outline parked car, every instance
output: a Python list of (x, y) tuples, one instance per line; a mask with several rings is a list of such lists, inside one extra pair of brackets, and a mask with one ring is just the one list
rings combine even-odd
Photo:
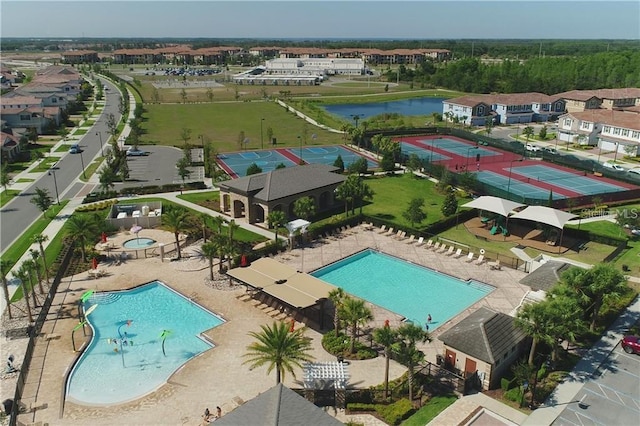
[(625, 169), (617, 164), (609, 162), (605, 163), (603, 163), (603, 167), (612, 169), (618, 171), (624, 171)]
[(630, 354), (633, 353), (640, 354), (640, 337), (633, 335), (628, 335), (623, 337), (621, 341), (621, 345), (624, 351)]
[(142, 150), (131, 148), (130, 148), (126, 151), (126, 155), (129, 156), (144, 156), (148, 155), (148, 152)]
[(69, 149), (69, 153), (74, 154), (80, 153), (81, 151), (81, 150), (78, 144), (73, 144)]
[(554, 148), (550, 147), (546, 147), (545, 146), (544, 151), (552, 154), (557, 154), (557, 150)]
[(640, 175), (640, 168), (637, 168), (633, 169), (628, 169), (627, 172), (630, 173)]
[(526, 150), (529, 151), (533, 152), (537, 152), (541, 151), (541, 148), (538, 146), (528, 143), (526, 145)]

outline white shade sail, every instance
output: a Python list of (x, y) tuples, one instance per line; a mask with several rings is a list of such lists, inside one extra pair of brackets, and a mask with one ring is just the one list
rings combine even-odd
[(547, 224), (562, 229), (567, 222), (572, 219), (579, 216), (564, 211), (542, 206), (530, 206), (510, 217), (513, 219), (521, 219), (534, 221)]
[(490, 196), (482, 196), (461, 206), (462, 207), (475, 208), (499, 214), (499, 215), (507, 217), (516, 208), (524, 207), (525, 205), (501, 198)]

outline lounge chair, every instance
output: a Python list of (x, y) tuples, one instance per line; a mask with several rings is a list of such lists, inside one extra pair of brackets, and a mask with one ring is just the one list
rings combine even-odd
[(394, 233), (394, 229), (395, 228), (391, 227), (383, 234), (386, 235), (392, 235)]
[(440, 242), (436, 242), (431, 248), (433, 249), (431, 250), (437, 251), (440, 247), (441, 243)]
[(480, 254), (478, 258), (476, 259), (475, 263), (476, 265), (480, 265), (485, 262), (484, 255), (484, 254)]
[(460, 248), (458, 248), (453, 256), (454, 258), (458, 258), (462, 256), (462, 249)]
[(406, 233), (407, 232), (399, 230), (395, 237), (395, 238), (399, 240), (403, 240), (406, 236)]
[(431, 249), (433, 245), (433, 240), (430, 239), (426, 244), (426, 248), (428, 249)]
[(386, 225), (382, 225), (380, 229), (377, 232), (381, 234), (385, 232), (386, 230)]
[(424, 237), (419, 237), (417, 241), (417, 242), (416, 246), (420, 246), (424, 244)]
[(453, 245), (451, 245), (445, 254), (448, 256), (451, 256), (454, 252), (455, 246)]
[(465, 261), (468, 262), (472, 262), (474, 257), (474, 253), (473, 252), (469, 252)]
[(491, 270), (501, 270), (501, 265), (499, 260), (494, 261), (496, 262), (488, 262), (488, 264)]
[(415, 240), (415, 235), (411, 235), (407, 241), (407, 244), (412, 244)]
[(447, 250), (447, 246), (446, 244), (442, 244), (439, 249), (438, 249), (435, 251), (439, 253), (443, 253)]

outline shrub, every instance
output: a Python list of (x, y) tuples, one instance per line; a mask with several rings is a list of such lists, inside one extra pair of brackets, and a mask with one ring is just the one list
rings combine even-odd
[(353, 359), (360, 360), (376, 358), (377, 356), (377, 352), (358, 341), (355, 342), (355, 353), (353, 354), (349, 353), (350, 345), (350, 337), (342, 333), (329, 332), (324, 335), (322, 341), (323, 348), (328, 352), (336, 356), (341, 356), (348, 359)]
[(402, 399), (388, 405), (384, 405), (380, 404), (376, 405), (376, 411), (385, 422), (392, 425), (399, 425), (401, 421), (412, 415), (415, 411), (411, 402), (407, 399)]
[(520, 386), (512, 388), (504, 393), (504, 398), (505, 398), (511, 401), (517, 402), (519, 403), (522, 399), (522, 390)]
[(347, 405), (347, 409), (352, 412), (367, 412), (376, 411), (376, 405), (378, 404), (366, 403), (350, 403), (348, 404)]
[(501, 389), (505, 392), (509, 390), (510, 384), (511, 383), (509, 379), (503, 377), (501, 380), (500, 385), (501, 383)]

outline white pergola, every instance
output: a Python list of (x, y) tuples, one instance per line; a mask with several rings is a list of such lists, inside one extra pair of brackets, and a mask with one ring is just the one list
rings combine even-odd
[(317, 362), (315, 363), (306, 363), (303, 367), (303, 373), (304, 387), (307, 389), (345, 389), (349, 379), (349, 375), (346, 362)]

